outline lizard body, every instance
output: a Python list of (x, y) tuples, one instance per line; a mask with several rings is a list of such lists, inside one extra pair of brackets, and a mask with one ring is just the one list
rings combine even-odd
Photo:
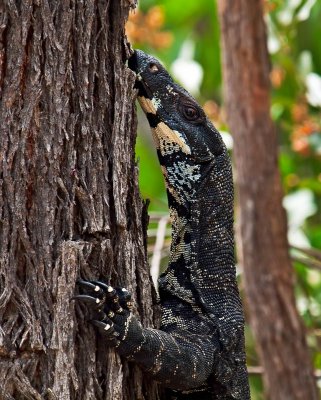
[[(173, 81), (162, 65), (154, 58), (140, 51), (136, 51), (129, 61), (129, 66), (137, 75), (138, 99), (151, 127), (167, 188), (169, 208), (172, 224), (172, 237), (170, 261), (167, 270), (159, 278), (159, 288), (162, 316), (160, 329), (144, 329), (128, 308), (120, 292), (115, 294), (112, 305), (104, 295), (101, 302), (105, 315), (96, 324), (120, 354), (137, 363), (157, 380), (170, 389), (169, 399), (197, 399), (246, 400), (250, 398), (244, 351), (244, 319), (236, 279), (234, 256), (233, 221), (233, 185), (230, 159), (220, 135), (205, 115), (202, 109), (186, 91)], [(107, 287), (106, 293), (113, 288)]]

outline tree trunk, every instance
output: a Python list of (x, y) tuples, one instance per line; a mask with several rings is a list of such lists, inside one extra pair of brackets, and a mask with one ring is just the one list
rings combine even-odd
[(293, 273), (288, 253), (286, 217), (282, 205), (282, 192), (277, 160), (277, 141), (276, 132), (270, 117), (269, 78), (269, 63), (261, 0), (219, 0), (219, 7), (223, 50), (223, 66), (228, 122), (234, 138), (234, 152), (237, 175), (237, 188), (240, 214), (239, 243), (239, 259), (244, 268), (245, 286), (251, 317), (251, 324), (255, 335), (264, 369), (264, 379), (267, 396), (273, 400), (318, 399), (317, 391), (305, 338), (305, 332), (296, 308), (293, 287)]
[(122, 361), (113, 350), (108, 350), (86, 319), (86, 310), (70, 301), (73, 295), (77, 277), (92, 279), (102, 278), (114, 285), (125, 285), (132, 293), (144, 326), (152, 325), (153, 315), (151, 286), (146, 262), (145, 241), (146, 214), (138, 192), (134, 150), (136, 123), (132, 88), (135, 76), (123, 65), (128, 51), (124, 37), (124, 24), (130, 8), (135, 6), (135, 0), (24, 0), (5, 0), (0, 3), (0, 163), (0, 369), (0, 399), (131, 399), (158, 399), (157, 387), (143, 376), (139, 369)]

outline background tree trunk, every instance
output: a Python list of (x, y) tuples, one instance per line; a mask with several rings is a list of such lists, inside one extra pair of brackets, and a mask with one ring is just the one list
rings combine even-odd
[(98, 278), (126, 286), (132, 293), (144, 326), (152, 325), (153, 314), (151, 287), (146, 259), (143, 228), (146, 224), (146, 216), (138, 191), (134, 151), (136, 124), (133, 102), (133, 74), (124, 66), (127, 50), (124, 38), (124, 24), (130, 8), (135, 6), (135, 0), (36, 0), (14, 1), (5, 0), (0, 3), (0, 163), (0, 323), (0, 399), (131, 399), (158, 399), (156, 385), (146, 380), (138, 369), (123, 362), (115, 352), (107, 350), (90, 324), (83, 322), (87, 311), (78, 305), (76, 319), (74, 302), (70, 302), (78, 276), (91, 279)]
[(318, 397), (305, 338), (305, 332), (296, 309), (293, 287), (293, 273), (288, 253), (286, 217), (282, 205), (282, 191), (277, 162), (277, 139), (275, 129), (270, 117), (269, 78), (269, 62), (266, 44), (266, 37), (261, 0), (219, 0), (219, 11), (221, 23), (222, 43), (224, 51), (223, 66), (228, 121), (235, 141), (234, 153), (237, 173), (237, 186), (240, 214), (239, 259), (244, 268), (245, 286), (251, 317), (251, 323), (259, 349), (261, 359), (265, 372), (264, 376), (265, 388), (269, 397), (274, 400), (281, 399), (317, 399)]

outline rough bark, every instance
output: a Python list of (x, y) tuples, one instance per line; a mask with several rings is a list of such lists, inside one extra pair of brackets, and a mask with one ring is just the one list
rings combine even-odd
[(282, 191), (277, 161), (277, 135), (269, 114), (270, 105), (269, 62), (266, 44), (266, 37), (261, 0), (219, 0), (219, 7), (223, 50), (223, 69), (228, 122), (235, 142), (234, 153), (237, 174), (236, 179), (239, 207), (239, 259), (244, 268), (245, 286), (251, 317), (251, 323), (257, 342), (264, 371), (265, 387), (268, 397), (274, 400), (283, 399), (318, 399), (317, 391), (305, 338), (305, 332), (296, 308), (293, 287), (293, 272), (288, 253), (286, 217), (282, 205)]
[(131, 291), (144, 324), (151, 325), (153, 317), (151, 286), (146, 261), (143, 227), (146, 218), (138, 190), (134, 151), (136, 124), (132, 90), (134, 75), (124, 65), (127, 50), (124, 35), (124, 24), (130, 8), (135, 6), (135, 0), (23, 0), (5, 0), (0, 2), (0, 200), (0, 399), (158, 399), (156, 385), (145, 379), (139, 369), (122, 361), (114, 351), (108, 351), (90, 324), (84, 322), (87, 310), (70, 302), (78, 275), (86, 279), (103, 278), (115, 285), (124, 285)]

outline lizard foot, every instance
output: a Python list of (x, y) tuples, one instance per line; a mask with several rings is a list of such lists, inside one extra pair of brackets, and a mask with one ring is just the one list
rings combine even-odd
[(125, 337), (127, 322), (129, 318), (133, 304), (131, 300), (131, 294), (124, 288), (116, 287), (116, 288), (99, 281), (90, 281), (79, 279), (77, 282), (83, 294), (73, 296), (72, 299), (84, 302), (93, 314), (94, 315), (90, 322), (99, 329), (99, 330), (106, 338), (111, 346), (117, 346), (121, 340)]

